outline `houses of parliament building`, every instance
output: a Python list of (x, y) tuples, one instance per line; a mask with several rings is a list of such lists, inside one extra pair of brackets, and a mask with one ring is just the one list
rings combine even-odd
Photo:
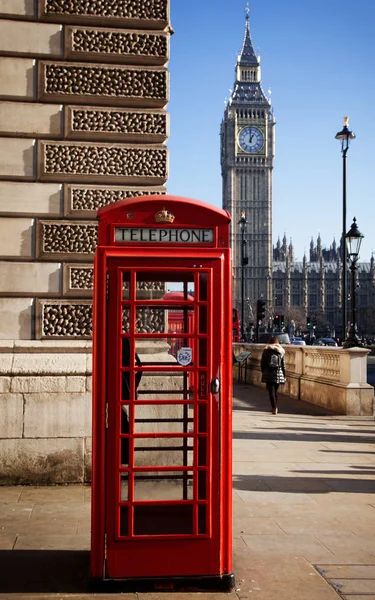
[[(272, 246), (272, 178), (275, 150), (275, 121), (270, 101), (262, 91), (260, 61), (254, 50), (250, 33), (249, 12), (247, 8), (244, 42), (236, 64), (234, 87), (226, 106), (221, 126), (221, 161), (223, 196), (223, 208), (228, 210), (232, 217), (231, 241), (233, 264), (233, 306), (240, 308), (244, 298), (244, 328), (255, 319), (255, 306), (258, 299), (263, 298), (266, 302), (266, 323), (271, 322), (275, 314), (284, 314), (286, 326), (292, 318), (299, 329), (304, 329), (308, 318), (317, 319), (321, 326), (332, 335), (341, 336), (342, 324), (342, 274), (341, 243), (332, 242), (329, 248), (323, 247), (320, 234), (316, 241), (311, 240), (309, 254), (300, 261), (295, 260), (292, 242), (288, 243), (285, 235)], [(375, 303), (375, 266), (373, 256), (370, 261), (358, 263), (356, 279), (357, 320), (360, 334), (370, 336), (375, 334), (375, 320), (372, 307)], [(348, 304), (350, 308), (350, 274), (347, 270)]]

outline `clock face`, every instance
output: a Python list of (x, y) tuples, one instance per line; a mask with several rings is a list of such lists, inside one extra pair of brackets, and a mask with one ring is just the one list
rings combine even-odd
[(264, 143), (264, 137), (262, 132), (258, 128), (254, 127), (244, 127), (240, 132), (238, 138), (238, 142), (240, 147), (244, 152), (251, 153), (258, 152), (262, 147)]

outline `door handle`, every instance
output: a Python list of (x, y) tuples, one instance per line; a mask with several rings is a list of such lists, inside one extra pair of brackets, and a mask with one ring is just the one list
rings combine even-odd
[(211, 381), (210, 387), (212, 395), (213, 394), (218, 394), (220, 390), (220, 380), (217, 378), (213, 378)]

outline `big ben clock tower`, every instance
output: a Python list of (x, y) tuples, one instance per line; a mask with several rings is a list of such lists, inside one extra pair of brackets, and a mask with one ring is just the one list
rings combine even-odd
[[(236, 78), (233, 91), (226, 107), (221, 127), (221, 162), (223, 185), (223, 208), (228, 210), (232, 216), (231, 239), (233, 266), (233, 306), (240, 309), (242, 298), (246, 304), (248, 297), (253, 307), (258, 298), (264, 298), (267, 304), (271, 303), (272, 291), (272, 176), (274, 153), (274, 121), (270, 102), (266, 97), (261, 86), (260, 60), (255, 54), (250, 34), (249, 17), (249, 10), (247, 7), (245, 34), (243, 45), (236, 66)], [(244, 327), (249, 315), (245, 309)], [(242, 267), (242, 260), (243, 255), (248, 259)]]

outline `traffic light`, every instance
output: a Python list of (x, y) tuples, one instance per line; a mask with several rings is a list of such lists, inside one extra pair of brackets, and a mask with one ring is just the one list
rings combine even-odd
[(316, 327), (317, 323), (317, 319), (314, 315), (312, 322), (313, 320), (313, 327)]
[(282, 328), (285, 324), (284, 315), (281, 315), (280, 318), (281, 326)]
[(264, 319), (265, 315), (265, 301), (261, 299), (260, 298), (257, 302), (257, 322), (261, 321)]
[(279, 315), (275, 315), (274, 320), (273, 319), (274, 326), (278, 327), (280, 324), (280, 319)]
[(307, 320), (307, 328), (310, 329), (311, 325), (310, 317), (308, 315)]

